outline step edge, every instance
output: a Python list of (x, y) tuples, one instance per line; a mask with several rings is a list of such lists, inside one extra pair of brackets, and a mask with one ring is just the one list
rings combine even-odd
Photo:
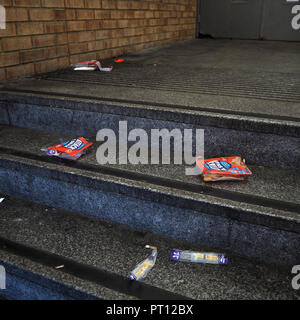
[[(64, 171), (65, 167), (61, 168), (45, 168), (42, 162), (32, 161), (25, 159), (18, 158), (4, 159), (1, 155), (0, 160), (1, 167), (10, 170), (20, 171), (20, 164), (24, 170), (32, 170), (35, 175), (66, 182), (77, 185), (75, 179), (81, 179), (80, 185), (91, 188), (89, 182), (92, 180), (97, 184), (92, 188), (110, 193), (118, 193), (115, 189), (116, 186), (119, 192), (121, 189), (123, 195), (148, 201), (152, 201), (174, 206), (174, 200), (180, 200), (184, 203), (176, 204), (175, 207), (197, 211), (201, 214), (205, 209), (204, 213), (213, 216), (218, 216), (230, 219), (281, 230), (291, 232), (300, 233), (300, 219), (291, 213), (287, 216), (287, 211), (276, 210), (280, 215), (275, 216), (265, 212), (266, 208), (255, 205), (250, 205), (246, 203), (244, 209), (239, 207), (240, 203), (232, 201), (231, 205), (220, 202), (220, 198), (210, 196), (201, 199), (197, 198), (191, 199), (192, 193), (187, 192), (183, 194), (179, 194), (178, 190), (148, 183), (146, 189), (144, 184), (137, 186), (136, 181), (127, 179), (120, 180), (112, 175), (102, 174), (100, 177), (79, 173), (73, 168), (68, 172)], [(137, 195), (136, 192), (129, 194), (133, 190), (138, 190), (141, 194)], [(163, 200), (155, 198), (163, 196)], [(247, 211), (247, 215), (240, 214)], [(59, 171), (60, 177), (56, 176)], [(251, 217), (248, 216), (251, 211)]]
[[(247, 131), (260, 133), (300, 137), (300, 120), (296, 121), (290, 117), (266, 115), (265, 116), (252, 114), (243, 115), (238, 113), (224, 111), (216, 112), (208, 108), (200, 108), (183, 106), (165, 105), (156, 105), (152, 103), (148, 104), (144, 102), (123, 101), (114, 99), (95, 98), (86, 96), (81, 96), (64, 94), (29, 91), (9, 91), (0, 89), (0, 101), (7, 103), (11, 102), (16, 103), (35, 103), (42, 107), (62, 108), (81, 111), (104, 113), (118, 115), (130, 116), (155, 120), (171, 121), (175, 122), (227, 129)], [(77, 108), (79, 104), (85, 106), (84, 110)], [(149, 113), (145, 115), (145, 109)], [(52, 100), (51, 104), (48, 100)]]

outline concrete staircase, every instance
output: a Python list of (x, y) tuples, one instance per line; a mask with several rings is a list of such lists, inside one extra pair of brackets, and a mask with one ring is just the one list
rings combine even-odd
[[(300, 262), (300, 174), (296, 169), (300, 159), (300, 126), (297, 120), (287, 116), (194, 107), (92, 97), (88, 95), (47, 91), (42, 85), (37, 89), (26, 87), (2, 87), (0, 95), (0, 174), (1, 180), (0, 191), (5, 199), (0, 206), (0, 265), (4, 265), (7, 271), (7, 289), (0, 292), (4, 297), (20, 299), (257, 299), (299, 299), (299, 293), (291, 287), (291, 267)], [(117, 132), (119, 120), (128, 121), (128, 130), (141, 127), (148, 132), (153, 128), (205, 129), (205, 156), (242, 155), (253, 172), (247, 181), (204, 184), (199, 176), (186, 176), (183, 165), (98, 165), (95, 154), (100, 143), (94, 140), (99, 129), (109, 128)], [(75, 162), (49, 157), (40, 151), (41, 147), (55, 144), (60, 139), (66, 140), (78, 136), (84, 136), (95, 142), (90, 152)], [(170, 261), (169, 256), (173, 248), (223, 252), (229, 256), (229, 266), (199, 265)], [(157, 263), (144, 282), (131, 282), (127, 277), (134, 266), (148, 255), (146, 244), (157, 245), (159, 252)]]

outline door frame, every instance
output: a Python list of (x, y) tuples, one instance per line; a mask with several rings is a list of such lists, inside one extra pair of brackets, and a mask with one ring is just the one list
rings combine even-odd
[(196, 15), (196, 38), (199, 38), (200, 32), (200, 12), (201, 4), (201, 0), (197, 0), (196, 7), (196, 12), (197, 10)]

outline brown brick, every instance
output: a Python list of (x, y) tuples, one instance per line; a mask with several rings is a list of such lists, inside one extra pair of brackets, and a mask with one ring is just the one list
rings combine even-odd
[(150, 18), (154, 18), (154, 13), (151, 11), (145, 11), (145, 17), (146, 19)]
[[(124, 29), (121, 29), (122, 30), (122, 34), (120, 35), (125, 36), (131, 36), (138, 35), (140, 33), (144, 33), (144, 32), (142, 28), (128, 28)], [(112, 36), (114, 37), (118, 35), (118, 34), (114, 35)], [(119, 29), (115, 30), (118, 31)]]
[(139, 19), (144, 19), (145, 17), (145, 11), (134, 11), (134, 18)]
[(10, 66), (19, 64), (20, 60), (19, 57), (19, 53), (1, 53), (0, 56), (0, 67)]
[(55, 46), (56, 44), (56, 36), (55, 34), (51, 34), (49, 35), (33, 36), (32, 38), (34, 48), (35, 47), (42, 47)]
[(42, 6), (45, 7), (62, 8), (66, 7), (65, 6), (65, 1), (63, 0), (42, 0)]
[(85, 7), (88, 8), (101, 8), (101, 0), (85, 0)]
[[(105, 9), (113, 9), (117, 8), (117, 1), (113, 0), (102, 0), (102, 8)], [(122, 2), (124, 2), (123, 0)], [(125, 2), (127, 2), (126, 0)]]
[(77, 41), (79, 42), (83, 42), (95, 40), (95, 32), (93, 31), (84, 31), (82, 32), (78, 32), (77, 37)]
[(73, 55), (71, 56), (70, 57), (70, 64), (74, 64), (80, 62), (78, 61), (82, 61), (80, 59), (80, 55)]
[(57, 34), (57, 44), (64, 44), (68, 43), (68, 34), (66, 33), (59, 33), (61, 34)]
[(145, 2), (139, 1), (129, 1), (128, 5), (129, 7), (129, 9), (146, 10), (149, 8), (149, 4)]
[(88, 44), (88, 50), (87, 51), (89, 52), (97, 50), (95, 49), (96, 45), (96, 41), (89, 41)]
[[(111, 17), (111, 13), (115, 11), (105, 10), (95, 10), (95, 19), (109, 19), (113, 17)], [(114, 19), (116, 19), (116, 17), (112, 18)], [(118, 16), (117, 18), (119, 18)]]
[(6, 70), (4, 69), (0, 69), (0, 82), (7, 80), (6, 79)]
[(12, 79), (19, 78), (30, 75), (34, 74), (34, 64), (24, 64), (26, 65), (21, 65), (7, 68), (7, 78), (8, 80)]
[(104, 42), (105, 48), (109, 49), (115, 47), (117, 47), (119, 42), (119, 39), (107, 39), (109, 40), (104, 40)]
[(65, 3), (66, 3), (66, 7), (69, 8), (83, 8), (85, 7), (85, 3), (84, 0), (66, 0)]
[(43, 24), (38, 22), (29, 22), (25, 23), (18, 23), (17, 26), (17, 34), (20, 35), (25, 35), (40, 34), (44, 32)]
[(109, 38), (119, 38), (124, 37), (125, 33), (125, 30), (128, 30), (124, 28), (125, 29), (115, 29), (111, 30), (111, 37)]
[[(135, 11), (119, 10), (112, 10), (110, 11), (106, 10), (102, 10), (103, 14), (105, 14), (105, 12), (109, 12), (110, 13), (110, 17), (108, 18), (115, 19), (123, 19), (134, 18)], [(101, 15), (101, 10), (100, 13)]]
[(49, 47), (47, 48), (30, 50), (21, 52), (20, 55), (22, 63), (31, 62), (53, 58), (55, 58), (57, 54), (56, 49), (56, 47)]
[(88, 20), (93, 19), (95, 18), (94, 11), (95, 10), (86, 9), (88, 10), (76, 10), (76, 15), (78, 20)]
[(84, 21), (68, 21), (67, 24), (68, 31), (76, 31), (85, 30), (86, 28), (86, 22)]
[(14, 0), (14, 6), (17, 7), (40, 7), (40, 0)]
[(91, 52), (93, 53), (88, 53), (80, 54), (79, 57), (80, 60), (78, 61), (85, 61), (97, 59), (96, 53), (95, 53)]
[(32, 46), (31, 37), (14, 37), (12, 38), (4, 38), (2, 41), (2, 45), (3, 51), (11, 51), (23, 49), (28, 49), (32, 48)]
[(71, 32), (69, 33), (68, 34), (68, 41), (69, 43), (73, 43), (78, 41), (77, 36), (78, 33), (76, 32)]
[(20, 53), (21, 61), (23, 63), (32, 62), (40, 60), (46, 59), (45, 53), (46, 55), (46, 53), (44, 49), (36, 49), (32, 50), (24, 51)]
[[(118, 9), (129, 9), (130, 5), (129, 6), (129, 1), (118, 0), (117, 3), (117, 5), (116, 5)], [(106, 0), (108, 1), (110, 0)]]
[(15, 36), (16, 34), (16, 27), (15, 23), (7, 23), (6, 25), (6, 29), (4, 30), (0, 29), (0, 38), (4, 37)]
[(103, 28), (106, 29), (118, 28), (118, 21), (116, 20), (103, 20)]
[(95, 41), (95, 50), (101, 50), (105, 48), (105, 43), (102, 39), (101, 41)]
[(91, 21), (86, 21), (86, 29), (89, 30), (98, 30), (103, 28), (103, 20), (93, 20)]
[(97, 30), (96, 33), (96, 39), (102, 39), (111, 38), (112, 36), (112, 31), (114, 30)]
[(49, 60), (36, 63), (35, 66), (36, 73), (41, 73), (53, 71), (57, 69), (58, 69), (59, 64), (58, 63), (58, 59), (51, 59), (53, 60)]
[(104, 50), (99, 53), (99, 57), (100, 61), (102, 59), (106, 59), (110, 57), (112, 57), (113, 51), (114, 50), (109, 49), (108, 50)]
[(73, 54), (87, 52), (88, 50), (88, 44), (86, 43), (73, 43), (75, 44), (70, 44), (69, 46), (70, 54)]
[(67, 56), (69, 54), (69, 50), (67, 45), (63, 45), (65, 46), (59, 46), (55, 49), (57, 49), (57, 57)]
[(58, 64), (59, 68), (64, 68), (69, 66), (70, 64), (69, 57), (62, 57), (58, 59)]
[(27, 21), (28, 19), (28, 13), (26, 8), (7, 8), (6, 11), (6, 21), (9, 22), (23, 21)]
[(150, 3), (149, 5), (149, 9), (155, 11), (159, 9), (159, 8), (158, 4), (154, 3)]
[(138, 25), (138, 21), (136, 20), (116, 20), (116, 24), (115, 28), (126, 28), (130, 26), (136, 26)]
[(65, 22), (46, 22), (44, 25), (45, 29), (45, 33), (58, 33), (65, 32), (66, 30), (66, 26)]
[(49, 47), (44, 49), (45, 53), (46, 60), (47, 59), (53, 58), (57, 57), (57, 52), (56, 47)]
[(55, 20), (55, 11), (52, 9), (46, 9), (42, 8), (44, 9), (31, 9), (29, 10), (30, 14), (30, 19), (34, 21), (48, 21)]
[(74, 9), (67, 9), (66, 12), (66, 19), (69, 20), (76, 20), (76, 10)]
[(56, 9), (55, 11), (54, 9), (54, 13), (55, 17), (54, 20), (66, 20), (66, 10), (62, 9)]
[(7, 7), (14, 5), (13, 4), (12, 0), (0, 0), (0, 5)]

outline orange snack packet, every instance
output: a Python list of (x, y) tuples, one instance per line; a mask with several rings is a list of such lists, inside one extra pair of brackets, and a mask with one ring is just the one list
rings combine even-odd
[(237, 156), (231, 157), (224, 157), (208, 159), (204, 159), (200, 157), (196, 158), (197, 165), (201, 168), (204, 179), (207, 182), (211, 181), (234, 180), (244, 180), (245, 175), (252, 175), (252, 173), (248, 167), (245, 164), (241, 157)]
[(94, 143), (88, 142), (85, 138), (81, 137), (66, 142), (61, 144), (56, 145), (48, 148), (47, 154), (50, 155), (65, 157), (64, 154), (68, 157), (76, 159), (77, 158), (81, 155), (83, 151), (92, 145)]

